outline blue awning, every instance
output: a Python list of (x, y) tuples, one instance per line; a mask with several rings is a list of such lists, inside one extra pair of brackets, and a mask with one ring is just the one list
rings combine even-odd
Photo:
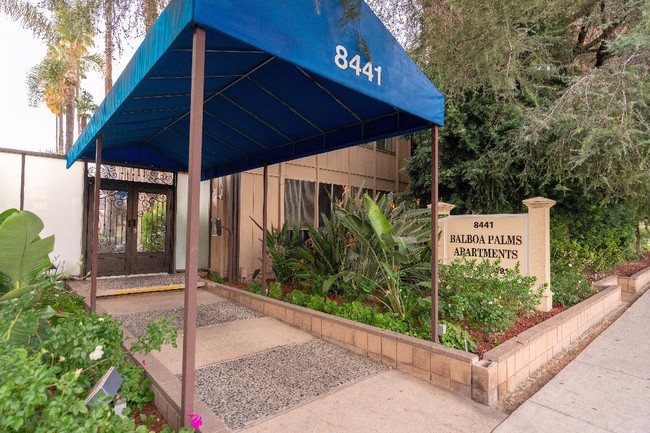
[(94, 159), (96, 137), (103, 137), (103, 163), (141, 166), (176, 171), (188, 170), (188, 156), (192, 41), (193, 28), (198, 26), (206, 30), (202, 164), (201, 177), (206, 179), (393, 136), (406, 134), (435, 125), (443, 126), (444, 98), (362, 0), (355, 9), (346, 9), (339, 0), (173, 0), (162, 13), (122, 74), (68, 154), (68, 167), (79, 158)]

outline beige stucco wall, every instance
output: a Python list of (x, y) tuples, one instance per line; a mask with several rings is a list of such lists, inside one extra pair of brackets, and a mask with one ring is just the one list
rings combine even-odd
[[(284, 180), (289, 179), (363, 187), (375, 190), (400, 192), (405, 190), (408, 184), (408, 176), (398, 173), (410, 155), (410, 140), (398, 138), (395, 152), (375, 151), (374, 145), (363, 145), (299, 159), (286, 163), (269, 166), (268, 209), (268, 224), (277, 227), (284, 222)], [(263, 168), (241, 173), (240, 195), (239, 268), (248, 274), (249, 278), (256, 269), (261, 268), (261, 239), (262, 233), (254, 221), (262, 225)], [(212, 236), (210, 268), (224, 276), (227, 272), (228, 258), (228, 233), (224, 233), (221, 237)], [(231, 198), (224, 194), (220, 200), (212, 201), (212, 218), (221, 217), (225, 227), (230, 225), (227, 216)], [(228, 184), (226, 177), (212, 180), (213, 191), (219, 192), (219, 186)], [(318, 199), (317, 195), (315, 201), (317, 207)], [(317, 219), (319, 213), (314, 212)]]

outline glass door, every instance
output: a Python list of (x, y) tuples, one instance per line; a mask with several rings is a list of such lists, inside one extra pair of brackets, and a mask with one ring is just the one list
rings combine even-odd
[[(99, 238), (98, 275), (123, 275), (145, 273), (171, 272), (173, 267), (172, 258), (173, 233), (172, 204), (172, 188), (167, 186), (147, 185), (117, 181), (103, 180), (100, 192), (99, 213)], [(87, 257), (90, 257), (90, 249), (91, 231), (87, 231)], [(92, 193), (88, 202), (92, 208)]]

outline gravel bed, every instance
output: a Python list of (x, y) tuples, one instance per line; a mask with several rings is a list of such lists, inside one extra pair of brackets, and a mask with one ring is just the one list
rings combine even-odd
[(357, 381), (365, 377), (387, 370), (384, 365), (368, 358), (361, 356), (319, 339), (314, 339), (305, 342), (293, 344), (272, 349), (204, 367), (196, 371), (196, 393), (231, 430), (239, 430), (251, 423), (278, 413), (327, 393), (334, 388)]
[[(197, 327), (204, 327), (229, 322), (254, 318), (263, 317), (263, 314), (241, 305), (228, 301), (215, 303), (199, 305), (197, 309)], [(175, 321), (177, 330), (181, 330), (183, 326), (183, 308), (177, 308), (168, 310), (152, 311), (121, 316), (117, 316), (118, 319), (123, 321), (124, 328), (130, 332), (137, 338), (145, 333), (147, 325), (160, 316), (165, 316), (170, 318)]]
[[(97, 279), (97, 288), (98, 292), (129, 289), (144, 287), (166, 286), (180, 284), (184, 284), (184, 274), (155, 274), (151, 275), (127, 276), (100, 278)], [(88, 278), (79, 282), (79, 286), (85, 290), (90, 290), (91, 280)]]

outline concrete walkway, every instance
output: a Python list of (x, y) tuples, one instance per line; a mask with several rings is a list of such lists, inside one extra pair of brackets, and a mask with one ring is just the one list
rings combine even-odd
[[(650, 432), (650, 346), (648, 342), (650, 310), (650, 290), (643, 295), (573, 361), (538, 392), (509, 416), (454, 394), (318, 339), (309, 334), (203, 290), (199, 290), (196, 368), (196, 393), (205, 411), (211, 411), (208, 432), (228, 433), (233, 431), (251, 433), (274, 432), (395, 432), (492, 432), (498, 433), (545, 432)], [(97, 301), (102, 309), (123, 320), (125, 330), (136, 336), (141, 334), (148, 323), (159, 315), (170, 316), (181, 329), (183, 298), (181, 291), (103, 298)], [(182, 334), (175, 349), (169, 346), (150, 358), (163, 366), (180, 386)]]
[(537, 432), (541, 433), (570, 432), (593, 432), (650, 433), (650, 289), (633, 304), (622, 315), (554, 378), (514, 412), (496, 429), (495, 433)]
[[(250, 433), (273, 432), (352, 432), (356, 433), (371, 432), (411, 433), (424, 432), (490, 432), (505, 418), (504, 414), (397, 371), (389, 369), (382, 364), (316, 338), (302, 331), (221, 298), (205, 290), (199, 290), (196, 378), (196, 394), (215, 416), (205, 431), (225, 433), (235, 431)], [(123, 320), (125, 330), (134, 335), (141, 334), (148, 322), (162, 313), (178, 321), (183, 303), (182, 292), (162, 292), (99, 299), (98, 304), (102, 309)], [(147, 361), (147, 365), (162, 363), (180, 383), (182, 335), (176, 348), (166, 347)]]

